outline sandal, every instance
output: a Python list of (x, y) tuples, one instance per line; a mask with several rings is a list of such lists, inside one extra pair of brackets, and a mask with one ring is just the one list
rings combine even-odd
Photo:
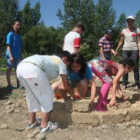
[(126, 90), (127, 86), (128, 85), (123, 85), (122, 88), (124, 90)]

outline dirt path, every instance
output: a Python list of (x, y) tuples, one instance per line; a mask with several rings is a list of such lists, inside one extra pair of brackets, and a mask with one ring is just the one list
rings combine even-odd
[[(5, 75), (0, 75), (0, 127), (0, 140), (36, 140), (36, 138), (26, 138), (31, 134), (35, 133), (35, 131), (38, 131), (38, 128), (30, 131), (26, 129), (26, 125), (28, 121), (28, 111), (26, 105), (25, 97), (22, 95), (26, 94), (24, 90), (15, 90), (11, 91), (7, 90), (6, 86), (6, 82)], [(57, 130), (53, 132), (47, 134), (43, 139), (52, 140), (140, 140), (140, 121), (136, 119), (130, 122), (114, 124), (107, 125), (103, 125), (96, 127), (89, 126), (85, 124), (86, 125), (70, 125), (68, 126), (64, 124), (60, 124), (60, 128)], [(12, 78), (12, 82), (15, 86), (15, 79), (13, 74)]]

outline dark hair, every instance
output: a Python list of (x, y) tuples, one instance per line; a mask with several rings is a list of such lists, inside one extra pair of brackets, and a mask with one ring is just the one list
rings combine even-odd
[[(13, 25), (17, 22), (21, 23), (19, 22), (21, 21), (17, 20), (13, 22), (11, 29), (12, 32), (14, 32)], [(19, 34), (19, 31), (16, 33)]]
[(128, 65), (128, 66), (132, 67), (136, 67), (136, 66), (133, 60), (128, 58), (129, 59), (122, 59), (124, 60), (120, 61), (120, 65), (121, 64), (124, 66)]
[(75, 28), (81, 28), (82, 31), (86, 30), (85, 29), (84, 25), (80, 22), (76, 24)]
[(80, 53), (74, 53), (72, 54), (73, 58), (73, 62), (75, 62), (79, 64), (80, 66), (81, 64), (81, 68), (79, 72), (82, 79), (83, 77), (84, 79), (84, 75), (86, 71), (86, 64), (87, 66), (84, 56)]
[(67, 51), (62, 51), (62, 53), (58, 56), (62, 57), (60, 58), (67, 57), (67, 61), (71, 62), (72, 63), (73, 62), (73, 58), (71, 54)]

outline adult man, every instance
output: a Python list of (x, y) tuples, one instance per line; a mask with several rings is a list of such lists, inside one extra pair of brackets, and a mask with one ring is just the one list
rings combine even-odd
[(107, 29), (109, 30), (106, 30), (106, 34), (99, 40), (100, 54), (101, 59), (111, 60), (111, 51), (114, 55), (115, 57), (117, 54), (113, 49), (113, 40), (112, 42), (113, 31), (111, 29)]
[(80, 35), (84, 32), (84, 25), (83, 27), (82, 23), (77, 23), (73, 30), (68, 33), (65, 37), (64, 41), (63, 50), (65, 50), (71, 53), (71, 54), (74, 53), (78, 52), (80, 48), (81, 39)]

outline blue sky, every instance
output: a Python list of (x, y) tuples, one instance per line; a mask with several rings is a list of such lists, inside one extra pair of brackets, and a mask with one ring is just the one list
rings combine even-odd
[[(36, 2), (40, 1), (41, 5), (41, 21), (43, 20), (46, 26), (53, 26), (55, 27), (60, 26), (61, 21), (60, 21), (56, 15), (57, 12), (59, 8), (63, 10), (63, 6), (64, 0), (30, 0), (31, 6), (31, 7), (35, 5)], [(140, 0), (113, 0), (113, 8), (116, 12), (117, 17), (119, 17), (122, 12), (125, 12), (126, 16), (132, 15), (136, 16), (135, 15), (140, 9)], [(26, 0), (19, 0), (19, 6), (21, 10), (24, 6), (26, 2)], [(95, 4), (97, 1), (98, 0), (95, 0)]]

